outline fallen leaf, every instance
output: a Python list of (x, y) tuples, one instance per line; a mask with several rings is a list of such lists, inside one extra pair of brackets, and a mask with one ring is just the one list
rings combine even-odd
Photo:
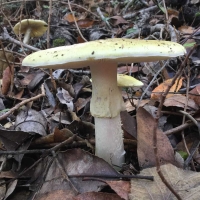
[(167, 107), (171, 106), (184, 108), (187, 102), (187, 110), (198, 110), (198, 107), (194, 100), (190, 99), (187, 100), (187, 97), (180, 94), (176, 94), (166, 99), (163, 105)]
[[(161, 171), (163, 172), (164, 176), (176, 192), (180, 195), (182, 199), (187, 200), (195, 200), (200, 199), (200, 183), (199, 185), (200, 179), (200, 174), (197, 172), (195, 172), (187, 170), (183, 170), (172, 165), (172, 164), (169, 164), (161, 166)], [(164, 199), (177, 200), (177, 199), (169, 190), (165, 185), (158, 175), (155, 167), (152, 168), (149, 168), (142, 171), (141, 171), (140, 175), (147, 176), (154, 176), (154, 181), (140, 180), (142, 179), (132, 180), (131, 183), (131, 192), (129, 195), (129, 199), (132, 200), (144, 199), (147, 200), (159, 200)]]
[(120, 24), (126, 24), (130, 23), (127, 21), (122, 17), (118, 15), (119, 16), (114, 16), (110, 17), (110, 21), (112, 22), (113, 26), (116, 26)]
[(2, 93), (3, 95), (7, 95), (9, 91), (11, 83), (11, 76), (10, 67), (8, 67), (3, 71), (2, 84)]
[(130, 191), (130, 186), (131, 186), (129, 181), (105, 181), (119, 196), (125, 200), (129, 200), (128, 195)]
[[(144, 109), (144, 108), (140, 107), (138, 110), (136, 117), (137, 119), (137, 142), (138, 140), (137, 149), (139, 165), (143, 168), (151, 167), (156, 165), (154, 150), (153, 141), (153, 130), (155, 121), (151, 114)], [(158, 155), (160, 162), (161, 166), (163, 164), (169, 163), (176, 164), (175, 158), (174, 155), (174, 151), (166, 135), (164, 135), (162, 131), (159, 129), (157, 129), (157, 141)]]
[[(82, 177), (76, 177), (76, 175), (83, 175), (87, 174), (92, 175), (98, 175), (104, 177), (104, 175), (111, 175), (115, 176), (119, 174), (106, 162), (102, 159), (95, 156), (83, 150), (79, 149), (71, 149), (73, 150), (68, 150), (64, 152), (60, 152), (56, 155), (57, 159), (52, 160), (52, 157), (46, 157), (37, 167), (32, 177), (34, 181), (32, 187), (33, 189), (38, 187), (38, 183), (41, 186), (37, 197), (39, 199), (45, 195), (50, 195), (51, 193), (55, 193), (59, 191), (63, 191), (68, 190), (71, 196), (77, 196), (77, 189), (80, 195), (87, 192), (98, 192), (100, 187), (107, 185), (101, 181), (91, 181), (91, 179), (82, 181)], [(70, 179), (67, 178), (67, 175), (70, 176)], [(41, 178), (44, 180), (41, 182)]]
[(67, 13), (63, 18), (65, 20), (69, 22), (70, 23), (72, 23), (78, 20), (78, 18), (74, 17), (71, 13)]
[[(162, 94), (162, 92), (163, 94), (171, 83), (172, 81), (172, 79), (168, 79), (158, 86), (153, 90), (151, 95), (151, 99), (158, 100)], [(175, 83), (171, 88), (169, 92), (169, 93), (176, 92), (181, 88), (182, 84), (182, 82), (183, 78), (179, 78), (181, 79), (177, 79)], [(168, 98), (174, 95), (175, 94), (169, 94), (165, 97)]]
[(97, 192), (89, 192), (87, 193), (81, 194), (73, 198), (73, 200), (107, 200), (105, 199), (110, 200), (124, 200), (121, 198), (116, 194), (109, 193)]
[(195, 103), (199, 106), (200, 106), (200, 97), (199, 99), (200, 91), (200, 85), (197, 85), (196, 87), (189, 92), (189, 98), (194, 100)]
[(122, 128), (125, 133), (124, 134), (124, 138), (129, 139), (137, 139), (137, 135), (136, 122), (135, 118), (130, 115), (127, 111), (121, 111), (120, 113), (122, 124)]
[(43, 136), (44, 136), (48, 133), (46, 133), (47, 121), (45, 117), (39, 112), (35, 110), (27, 108), (28, 107), (24, 107), (22, 108), (21, 108), (16, 118), (15, 125), (15, 130), (20, 130), (26, 132), (32, 132), (37, 133)]
[(182, 26), (177, 29), (183, 34), (188, 34), (189, 35), (194, 33), (195, 29), (193, 27), (185, 25)]
[(91, 27), (94, 23), (94, 21), (89, 19), (81, 19), (77, 21), (78, 26), (81, 28), (87, 28)]

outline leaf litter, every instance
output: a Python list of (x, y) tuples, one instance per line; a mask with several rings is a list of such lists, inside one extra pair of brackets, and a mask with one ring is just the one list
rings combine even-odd
[[(158, 112), (160, 112), (156, 133), (157, 137), (158, 158), (165, 177), (182, 199), (199, 199), (199, 177), (198, 173), (200, 169), (199, 150), (199, 69), (199, 46), (193, 49), (198, 42), (200, 18), (198, 12), (198, 1), (167, 1), (156, 4), (157, 1), (137, 1), (139, 2), (92, 0), (55, 2), (56, 1), (23, 2), (2, 1), (2, 8), (0, 12), (0, 21), (2, 29), (0, 35), (1, 42), (0, 61), (1, 83), (0, 106), (0, 116), (1, 180), (1, 199), (41, 199), (163, 199), (175, 199), (175, 197), (163, 183), (156, 171), (156, 157), (154, 153), (154, 125)], [(90, 112), (90, 102), (92, 94), (91, 75), (88, 67), (76, 70), (65, 70), (59, 69), (52, 72), (45, 69), (33, 69), (21, 66), (21, 62), (25, 56), (40, 49), (74, 44), (84, 42), (82, 35), (89, 41), (114, 37), (119, 38), (132, 38), (166, 40), (177, 42), (183, 44), (188, 54), (194, 49), (184, 69), (167, 94), (162, 108), (159, 108), (160, 100), (176, 74), (184, 58), (177, 58), (168, 60), (165, 68), (157, 75), (157, 71), (166, 63), (162, 62), (142, 63), (119, 63), (118, 73), (130, 75), (140, 80), (145, 84), (142, 88), (122, 88), (121, 92), (126, 106), (121, 115), (122, 125), (126, 155), (126, 164), (119, 173), (111, 166), (103, 160), (94, 155), (95, 139), (94, 120)], [(39, 38), (31, 38), (29, 46), (24, 46), (20, 41), (23, 37), (14, 35), (11, 26), (26, 18), (50, 20), (51, 25), (49, 31)], [(139, 173), (145, 176), (154, 176), (154, 181), (135, 179), (131, 178), (123, 179), (120, 175), (128, 175), (132, 176)], [(110, 179), (109, 176), (117, 177)], [(70, 5), (73, 13), (70, 12)]]

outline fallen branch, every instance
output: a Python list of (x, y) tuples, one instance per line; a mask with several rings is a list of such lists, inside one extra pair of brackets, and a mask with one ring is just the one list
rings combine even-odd
[(39, 51), (40, 49), (34, 47), (23, 43), (19, 43), (21, 42), (11, 37), (8, 32), (6, 28), (4, 26), (3, 31), (3, 32), (0, 37), (0, 40), (8, 41), (12, 43), (14, 43), (20, 46), (22, 45), (24, 47), (29, 49), (33, 51)]

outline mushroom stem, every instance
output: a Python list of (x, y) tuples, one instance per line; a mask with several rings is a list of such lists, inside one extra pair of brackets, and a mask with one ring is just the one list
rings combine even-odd
[(123, 140), (123, 133), (121, 127), (121, 122), (120, 115), (116, 116), (118, 117), (110, 118), (100, 118), (96, 117), (95, 120), (95, 155), (101, 158), (102, 158), (113, 166), (121, 168), (123, 163), (124, 163), (124, 156), (125, 154)]
[(28, 44), (30, 39), (31, 29), (32, 28), (28, 28), (26, 31), (26, 32), (24, 36), (23, 42), (24, 44)]
[(117, 63), (105, 60), (104, 60), (93, 63), (91, 66), (92, 84), (93, 89), (91, 103), (91, 113), (93, 117), (94, 115), (95, 121), (95, 151), (97, 156), (102, 158), (111, 164), (121, 167), (124, 160), (124, 154), (123, 136), (121, 127), (120, 112), (122, 108), (123, 102), (121, 93), (117, 85)]

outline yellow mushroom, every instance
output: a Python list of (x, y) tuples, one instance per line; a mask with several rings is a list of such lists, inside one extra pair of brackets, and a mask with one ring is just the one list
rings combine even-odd
[(91, 113), (95, 119), (95, 154), (112, 164), (121, 167), (124, 160), (125, 150), (124, 152), (123, 137), (123, 133), (121, 127), (120, 113), (123, 103), (121, 93), (117, 85), (117, 69), (118, 63), (149, 62), (167, 59), (171, 57), (175, 57), (183, 55), (186, 53), (185, 48), (179, 44), (173, 42), (144, 40), (124, 39), (117, 38), (113, 39), (99, 40), (85, 43), (53, 48), (36, 52), (28, 56), (23, 60), (22, 65), (33, 67), (54, 68), (54, 69), (65, 68), (78, 68), (90, 66), (92, 79), (92, 97), (90, 107)]

